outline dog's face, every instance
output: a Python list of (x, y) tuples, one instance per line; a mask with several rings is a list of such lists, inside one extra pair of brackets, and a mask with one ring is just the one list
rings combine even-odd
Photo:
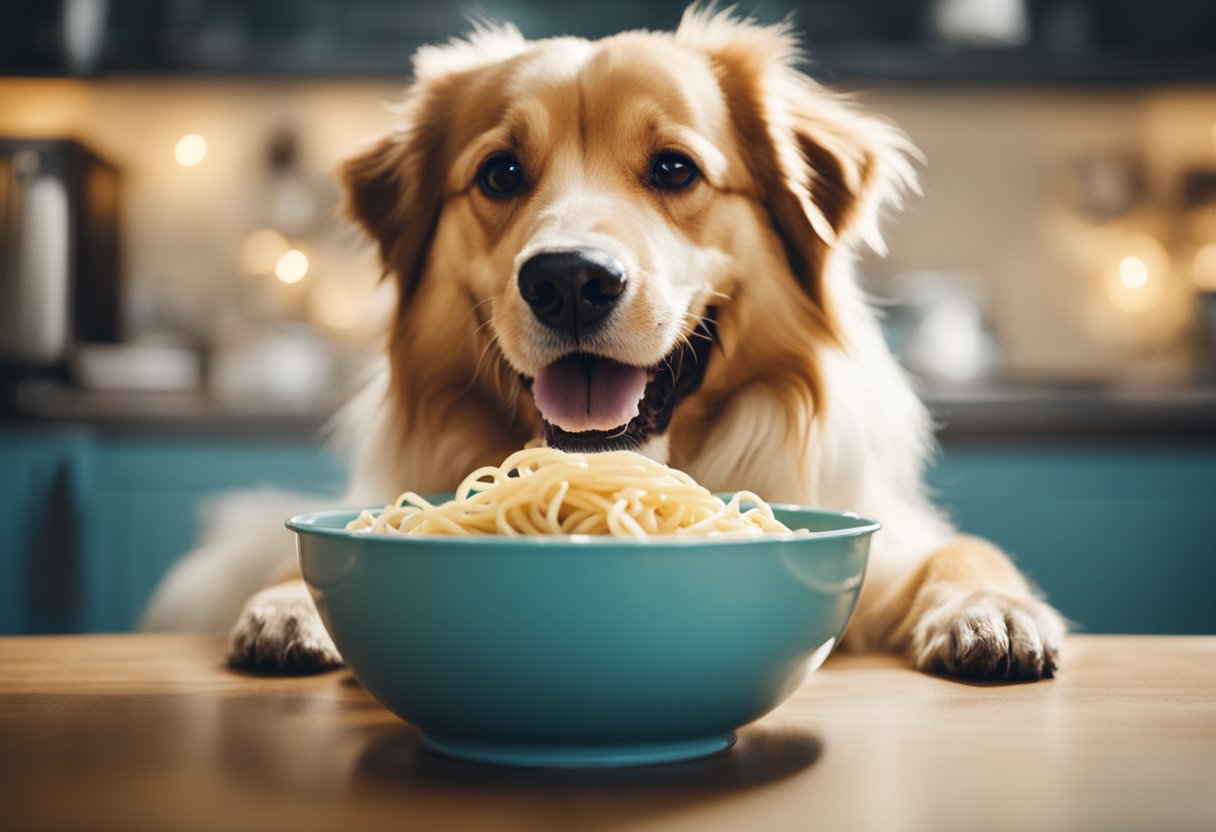
[(536, 407), (548, 444), (569, 449), (638, 447), (663, 434), (689, 397), (720, 398), (761, 372), (790, 370), (790, 355), (807, 352), (813, 339), (834, 337), (824, 274), (831, 251), (845, 248), (849, 227), (865, 230), (865, 191), (877, 191), (880, 141), (897, 142), (898, 133), (861, 118), (788, 67), (791, 44), (784, 31), (693, 14), (676, 34), (630, 33), (595, 42), (566, 38), (529, 44), (507, 29), (419, 53), (416, 82), (403, 109), (404, 129), (349, 163), (345, 171), (351, 209), (378, 240), (385, 263), (401, 280), (402, 310), (398, 343), (409, 341), (437, 315), (477, 344), (477, 361), (456, 371), (468, 383), (490, 354), (529, 396), (501, 396), (503, 409)]
[(544, 43), (511, 60), (488, 67), (463, 104), (481, 117), (464, 123), (448, 139), (457, 149), (447, 173), (446, 198), (435, 240), (432, 271), (463, 282), (476, 302), (484, 302), (497, 349), (530, 388), (551, 445), (574, 447), (638, 444), (666, 427), (676, 402), (676, 386), (691, 388), (708, 362), (684, 355), (713, 297), (729, 292), (749, 239), (763, 232), (751, 199), (756, 192), (734, 142), (725, 102), (704, 59), (657, 51), (644, 39), (625, 39), (602, 46), (574, 40)]

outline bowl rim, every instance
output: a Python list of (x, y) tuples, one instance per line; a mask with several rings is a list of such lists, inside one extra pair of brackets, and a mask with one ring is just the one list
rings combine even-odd
[(765, 546), (791, 542), (852, 538), (870, 535), (881, 529), (882, 523), (859, 513), (785, 503), (768, 503), (776, 511), (798, 512), (823, 517), (856, 521), (857, 525), (845, 528), (809, 532), (805, 534), (788, 533), (768, 534), (756, 537), (656, 536), (643, 540), (605, 535), (476, 535), (462, 536), (427, 534), (372, 533), (320, 525), (323, 520), (338, 517), (353, 519), (365, 510), (375, 513), (383, 510), (385, 506), (331, 509), (301, 513), (286, 519), (285, 526), (296, 534), (359, 541), (387, 541), (398, 545), (423, 542), (456, 548), (471, 546), (481, 547), (516, 546), (522, 543), (549, 546), (656, 548), (679, 548), (691, 546)]

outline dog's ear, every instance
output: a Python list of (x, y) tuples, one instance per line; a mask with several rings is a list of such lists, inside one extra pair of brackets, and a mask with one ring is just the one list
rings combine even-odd
[(427, 142), (407, 132), (382, 138), (374, 146), (344, 163), (341, 170), (341, 180), (345, 190), (345, 213), (360, 224), (376, 243), (385, 275), (396, 274), (401, 282), (402, 297), (411, 294), (420, 276), (441, 205), (441, 192), (434, 181), (436, 173), (424, 162), (428, 154)]
[(417, 286), (443, 202), (443, 152), (447, 115), (444, 103), (436, 100), (416, 82), (409, 92), (400, 112), (403, 122), (400, 127), (342, 165), (339, 175), (345, 192), (344, 209), (376, 242), (385, 275), (395, 274), (400, 282), (401, 298), (407, 298)]
[(761, 26), (730, 13), (690, 7), (677, 30), (676, 41), (708, 56), (723, 92), (749, 169), (785, 246), (792, 269), (810, 295), (826, 310), (825, 279), (829, 258), (838, 253), (853, 254), (861, 242), (885, 254), (877, 222), (884, 207), (900, 205), (905, 191), (918, 189), (912, 162), (918, 155), (906, 136), (891, 124), (860, 112), (848, 99), (825, 89), (797, 69), (801, 56), (796, 39), (787, 25)]
[(339, 176), (345, 192), (344, 212), (361, 225), (377, 244), (385, 273), (398, 275), (403, 300), (410, 296), (420, 280), (442, 206), (448, 161), (445, 157), (446, 140), (460, 92), (474, 71), (515, 55), (526, 49), (526, 42), (515, 27), (478, 25), (467, 38), (455, 39), (444, 45), (422, 47), (413, 57), (413, 79), (401, 103), (393, 107), (398, 123), (393, 131), (342, 165)]

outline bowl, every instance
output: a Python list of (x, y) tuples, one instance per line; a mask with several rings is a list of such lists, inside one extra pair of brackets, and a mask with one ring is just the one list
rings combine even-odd
[(845, 628), (861, 590), (871, 536), (880, 524), (855, 514), (773, 505), (777, 517), (789, 527), (810, 529), (812, 533), (747, 539), (659, 538), (636, 542), (604, 536), (464, 537), (376, 535), (344, 529), (358, 511), (326, 511), (295, 516), (286, 523), (297, 535), (300, 566), (324, 624), (355, 677), (382, 704), (421, 731), (421, 742), (434, 752), (479, 762), (530, 767), (604, 767), (672, 762), (711, 754), (732, 746), (736, 729), (765, 715), (787, 699), (834, 648)]

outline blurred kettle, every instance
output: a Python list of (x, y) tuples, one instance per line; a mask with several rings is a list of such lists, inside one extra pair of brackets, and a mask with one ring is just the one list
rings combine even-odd
[(901, 274), (893, 280), (887, 293), (893, 301), (885, 317), (885, 327), (888, 340), (907, 368), (920, 377), (937, 382), (956, 384), (973, 381), (993, 374), (999, 364), (1000, 354), (999, 343), (986, 315), (982, 295), (975, 286), (974, 276), (953, 272), (913, 271)]

